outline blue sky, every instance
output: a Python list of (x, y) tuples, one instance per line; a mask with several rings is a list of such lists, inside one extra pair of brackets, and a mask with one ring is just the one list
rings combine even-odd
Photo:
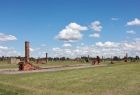
[[(139, 43), (140, 35), (140, 11), (139, 13), (140, 5), (140, 0), (0, 0), (0, 56), (6, 56), (17, 55), (24, 56), (24, 41), (26, 40), (30, 41), (31, 45), (31, 56), (38, 57), (44, 56), (44, 52), (48, 52), (51, 57), (59, 56), (76, 57), (86, 55), (97, 56), (95, 55), (114, 56), (119, 50), (118, 56), (123, 56), (124, 52), (128, 52), (130, 56), (140, 55)], [(106, 52), (111, 52), (109, 51), (113, 50), (111, 54)], [(81, 51), (86, 52), (81, 54)], [(116, 43), (119, 45), (115, 47)], [(120, 49), (117, 51), (118, 47)]]

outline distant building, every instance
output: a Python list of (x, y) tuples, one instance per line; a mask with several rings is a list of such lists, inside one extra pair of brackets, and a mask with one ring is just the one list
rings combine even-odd
[(14, 57), (10, 57), (8, 60), (8, 63), (11, 64), (18, 64), (20, 61), (20, 59)]

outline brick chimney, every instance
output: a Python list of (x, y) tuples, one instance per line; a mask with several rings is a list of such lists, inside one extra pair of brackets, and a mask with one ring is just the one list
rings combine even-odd
[(46, 64), (48, 61), (48, 53), (46, 53)]
[(25, 63), (29, 63), (29, 59), (30, 55), (29, 57), (30, 53), (29, 55), (30, 52), (29, 47), (29, 42), (27, 41), (25, 41)]

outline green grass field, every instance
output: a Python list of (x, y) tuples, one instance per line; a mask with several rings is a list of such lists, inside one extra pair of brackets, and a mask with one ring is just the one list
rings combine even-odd
[[(73, 61), (50, 61), (46, 64), (37, 64), (34, 62), (30, 62), (33, 64), (37, 66), (43, 67), (50, 66), (61, 66), (68, 65), (81, 64), (87, 64), (85, 62), (81, 63), (83, 62)], [(6, 64), (9, 62), (4, 61), (0, 61), (0, 69), (4, 69), (13, 68), (17, 68), (18, 66), (18, 64)]]
[(110, 65), (111, 64), (106, 67), (86, 68), (87, 69), (71, 70), (55, 72), (33, 73), (27, 74), (5, 75), (0, 74), (0, 95), (140, 95), (140, 63), (118, 63)]

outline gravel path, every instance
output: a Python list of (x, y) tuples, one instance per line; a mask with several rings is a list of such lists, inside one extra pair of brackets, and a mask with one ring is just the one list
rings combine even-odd
[(42, 72), (53, 72), (67, 70), (77, 69), (88, 68), (95, 67), (108, 66), (104, 64), (97, 65), (85, 64), (79, 64), (77, 65), (70, 65), (58, 66), (54, 67), (56, 66), (50, 67), (43, 67), (39, 70), (24, 71), (18, 71), (18, 69), (0, 69), (0, 74), (16, 74), (29, 73)]

